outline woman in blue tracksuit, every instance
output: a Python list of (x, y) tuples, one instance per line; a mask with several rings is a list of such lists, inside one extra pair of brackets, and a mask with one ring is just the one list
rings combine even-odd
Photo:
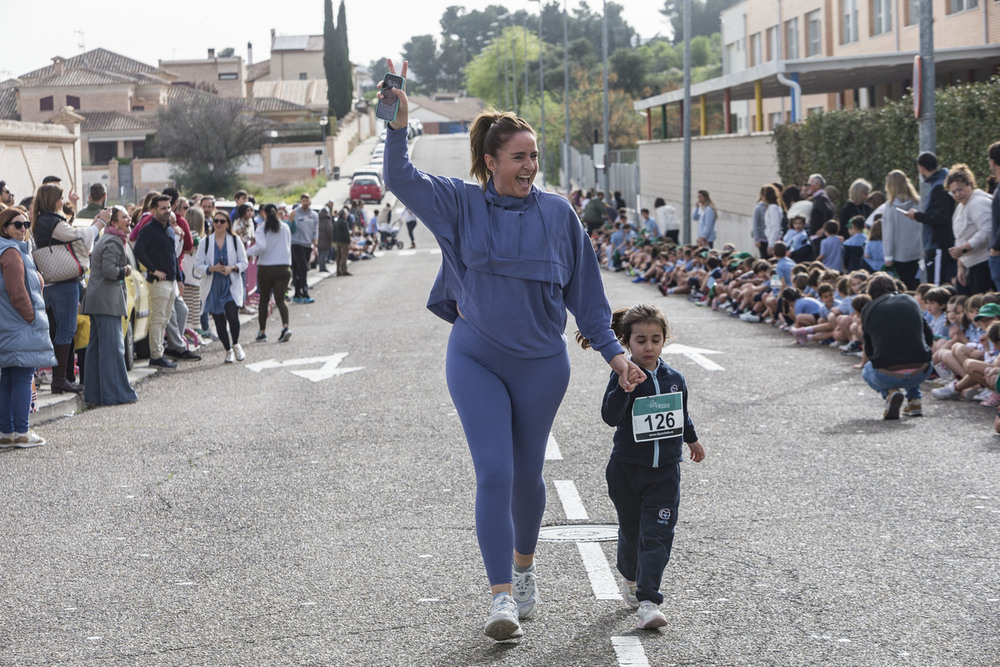
[[(688, 393), (684, 378), (659, 358), (670, 331), (666, 319), (655, 306), (638, 305), (614, 312), (612, 327), (637, 364), (646, 371), (647, 378), (631, 392), (623, 390), (616, 374), (612, 373), (602, 404), (602, 418), (610, 426), (616, 427), (613, 450), (606, 471), (609, 494), (619, 517), (619, 535), (617, 549), (617, 567), (622, 576), (622, 594), (629, 606), (638, 611), (638, 628), (643, 629), (662, 627), (667, 622), (658, 606), (664, 600), (659, 590), (662, 574), (670, 556), (679, 505), (680, 463), (682, 459), (682, 442), (688, 443), (691, 460), (699, 463), (704, 457), (704, 450), (698, 439), (687, 406)], [(590, 343), (578, 334), (578, 338), (585, 349)]]
[(533, 128), (514, 114), (488, 110), (479, 115), (470, 126), (473, 183), (422, 173), (410, 163), (407, 147), (407, 100), (404, 91), (395, 90), (400, 102), (395, 120), (388, 127), (383, 171), (387, 188), (430, 229), (441, 247), (443, 260), (427, 308), (453, 325), (447, 350), (446, 378), (463, 426), (477, 475), (476, 522), (477, 535), (493, 597), (484, 633), (498, 641), (523, 635), (519, 620), (530, 617), (538, 603), (533, 558), (545, 504), (545, 487), (542, 471), (546, 444), (554, 417), (567, 387), (570, 369), (565, 334), (567, 308), (575, 314), (577, 324), (620, 377), (626, 391), (646, 378), (642, 370), (628, 360), (609, 325), (611, 318), (595, 253), (579, 219), (566, 198), (542, 192), (532, 184), (538, 168), (538, 150)]

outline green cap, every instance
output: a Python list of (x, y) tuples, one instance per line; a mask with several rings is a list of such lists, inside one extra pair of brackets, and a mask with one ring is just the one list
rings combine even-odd
[(982, 305), (980, 309), (974, 318), (975, 322), (982, 318), (1000, 318), (1000, 304), (992, 303), (987, 303)]

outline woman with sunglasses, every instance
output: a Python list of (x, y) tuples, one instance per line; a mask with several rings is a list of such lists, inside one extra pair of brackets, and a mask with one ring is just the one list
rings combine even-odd
[(90, 279), (84, 297), (82, 312), (91, 318), (89, 343), (85, 357), (85, 385), (83, 394), (85, 403), (95, 405), (111, 405), (135, 402), (138, 397), (129, 383), (124, 355), (124, 339), (121, 319), (126, 316), (126, 296), (123, 280), (133, 272), (125, 250), (131, 220), (123, 207), (115, 206), (108, 214), (102, 211), (101, 216), (110, 215), (109, 223), (100, 239), (96, 242), (91, 257)]
[(228, 215), (223, 210), (216, 210), (212, 217), (214, 233), (200, 244), (197, 254), (197, 268), (201, 275), (202, 312), (211, 314), (216, 326), (216, 332), (226, 351), (225, 363), (245, 360), (245, 354), (239, 343), (240, 328), (239, 309), (243, 305), (244, 293), (241, 275), (249, 267), (244, 243), (233, 233)]
[(43, 281), (32, 260), (27, 240), (29, 224), (26, 210), (17, 206), (0, 211), (0, 447), (28, 448), (45, 444), (45, 440), (28, 428), (32, 388), (32, 378), (36, 368), (54, 365), (56, 361), (51, 340), (43, 295)]

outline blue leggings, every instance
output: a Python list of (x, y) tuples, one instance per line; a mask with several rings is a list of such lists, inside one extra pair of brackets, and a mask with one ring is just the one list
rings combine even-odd
[(568, 353), (565, 349), (554, 356), (537, 359), (518, 358), (499, 350), (476, 334), (463, 319), (457, 318), (448, 342), (446, 373), (449, 390), (463, 425), (477, 478), (476, 513), (477, 537), (491, 587), (511, 583), (513, 549), (522, 554), (534, 554), (545, 505), (546, 490), (542, 472), (547, 441), (555, 415), (568, 385), (570, 370)]

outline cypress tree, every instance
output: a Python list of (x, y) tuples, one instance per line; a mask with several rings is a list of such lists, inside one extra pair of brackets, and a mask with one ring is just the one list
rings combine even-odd
[(324, 40), (324, 53), (323, 58), (325, 74), (328, 88), (327, 94), (328, 104), (328, 115), (333, 118), (337, 118), (335, 111), (336, 107), (337, 71), (337, 41), (333, 18), (332, 0), (324, 0), (325, 10), (324, 28), (323, 32)]
[(341, 0), (337, 17), (335, 47), (336, 88), (332, 102), (335, 118), (341, 118), (351, 111), (353, 94), (352, 71), (349, 55), (346, 15), (344, 0)]

